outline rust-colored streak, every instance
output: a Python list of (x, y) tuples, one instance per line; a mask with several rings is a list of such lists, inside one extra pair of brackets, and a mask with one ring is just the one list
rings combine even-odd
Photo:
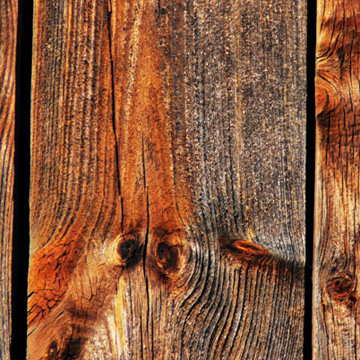
[(166, 231), (176, 231), (185, 227), (182, 223), (175, 203), (180, 203), (179, 209), (186, 208), (181, 197), (175, 199), (174, 177), (171, 147), (171, 140), (169, 110), (167, 105), (169, 90), (161, 77), (163, 61), (158, 46), (158, 38), (156, 22), (156, 7), (151, 1), (137, 2), (123, 2), (117, 1), (112, 7), (114, 20), (113, 25), (116, 29), (115, 33), (121, 36), (115, 40), (113, 52), (115, 75), (116, 103), (116, 127), (119, 137), (119, 154), (121, 187), (125, 190), (121, 194), (123, 202), (123, 232), (142, 231), (148, 226), (150, 230), (160, 228)]
[(29, 278), (28, 325), (32, 326), (41, 320), (47, 318), (53, 308), (57, 306), (64, 296), (67, 290), (69, 281), (81, 255), (84, 242), (79, 239), (75, 236), (66, 236), (63, 240), (54, 246), (45, 247), (39, 251), (33, 256), (31, 264), (31, 271)]
[(252, 259), (254, 260), (259, 259), (265, 257), (272, 257), (269, 251), (261, 246), (250, 241), (235, 238), (231, 238), (221, 235), (219, 239), (220, 246), (224, 253), (239, 261), (248, 261)]
[[(126, 267), (119, 282), (116, 306), (118, 332), (120, 339), (120, 357), (124, 356), (149, 358), (156, 355), (154, 336), (159, 336), (156, 329), (159, 324), (159, 316), (155, 315), (166, 302), (169, 289), (182, 286), (180, 279), (190, 274), (183, 269), (188, 264), (190, 253), (188, 241), (185, 232), (188, 226), (192, 207), (188, 196), (184, 196), (191, 185), (182, 183), (180, 189), (176, 189), (175, 180), (171, 130), (170, 97), (173, 90), (163, 77), (167, 61), (159, 45), (157, 4), (151, 1), (125, 1), (112, 2), (111, 24), (113, 31), (113, 47), (115, 102), (115, 126), (118, 140), (122, 211), (122, 235), (134, 234), (138, 240), (135, 253)], [(156, 307), (158, 296), (164, 296), (164, 304)], [(131, 339), (126, 335), (129, 327), (133, 328)], [(134, 305), (127, 300), (130, 295)], [(128, 249), (124, 244), (124, 255)]]

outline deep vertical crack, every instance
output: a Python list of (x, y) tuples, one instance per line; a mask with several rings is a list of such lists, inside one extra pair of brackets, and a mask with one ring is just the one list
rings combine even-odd
[[(146, 322), (147, 332), (149, 335), (149, 330), (150, 308), (150, 304), (149, 283), (148, 278), (146, 270), (146, 262), (149, 240), (149, 231), (150, 219), (149, 198), (149, 194), (147, 185), (146, 180), (146, 165), (145, 158), (144, 139), (142, 135), (142, 157), (143, 167), (144, 185), (144, 189), (146, 192), (146, 198), (147, 220), (147, 224), (146, 228), (144, 248), (143, 255), (143, 271), (145, 283), (145, 287), (147, 298), (147, 317)], [(153, 346), (153, 339), (151, 345), (151, 355), (154, 359)], [(152, 338), (154, 333), (151, 333)]]
[(121, 196), (121, 183), (119, 163), (119, 149), (118, 138), (116, 128), (116, 117), (115, 94), (115, 85), (114, 66), (112, 46), (111, 26), (112, 14), (112, 7), (111, 0), (108, 0), (108, 25), (109, 47), (110, 64), (111, 70), (111, 84), (112, 106), (112, 122), (115, 139), (116, 162), (117, 180), (117, 184), (118, 188), (119, 196)]

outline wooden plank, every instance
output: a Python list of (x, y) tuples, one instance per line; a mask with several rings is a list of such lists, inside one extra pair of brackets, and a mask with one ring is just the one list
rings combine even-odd
[(280, 0), (242, 1), (157, 1), (89, 0), (85, 1), (35, 0), (34, 22), (31, 211), (31, 250), (29, 284), (29, 315), (28, 358), (141, 359), (301, 359), (303, 335), (304, 247), (305, 71), (305, 2)]
[(360, 20), (360, 5), (358, 1), (346, 0), (319, 0), (318, 5), (316, 80), (316, 103), (317, 125), (316, 158), (316, 192), (314, 266), (314, 319), (314, 359), (360, 359), (360, 354), (358, 288), (359, 270), (359, 235), (360, 215), (358, 201), (359, 197), (360, 151), (360, 127), (359, 114), (360, 104), (359, 81), (360, 72), (359, 57), (360, 46), (358, 25)]
[(13, 219), (14, 204), (13, 199), (14, 173), (15, 120), (15, 76), (16, 54), (17, 26), (17, 20), (18, 14), (17, 1), (9, 0), (0, 0), (0, 12), (1, 16), (0, 27), (0, 145), (0, 254), (0, 358), (4, 360), (10, 359), (11, 327), (11, 282)]

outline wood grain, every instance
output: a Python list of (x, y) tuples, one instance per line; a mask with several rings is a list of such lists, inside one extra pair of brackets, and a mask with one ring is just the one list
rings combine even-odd
[(359, 320), (358, 290), (359, 268), (359, 228), (360, 222), (358, 201), (359, 197), (360, 153), (360, 122), (358, 117), (360, 106), (359, 82), (360, 70), (359, 60), (360, 42), (358, 26), (360, 19), (360, 5), (358, 1), (344, 0), (319, 0), (318, 6), (316, 81), (317, 138), (316, 149), (316, 182), (314, 288), (314, 319), (314, 359), (360, 359)]
[(13, 218), (14, 204), (13, 200), (14, 170), (15, 130), (15, 77), (16, 55), (17, 25), (18, 11), (17, 2), (12, 0), (0, 0), (0, 12), (1, 16), (0, 27), (0, 145), (0, 254), (0, 346), (0, 358), (4, 360), (10, 359), (11, 327), (11, 280), (12, 252)]
[(305, 112), (305, 2), (268, 1), (153, 1), (91, 0), (83, 1), (35, 0), (33, 81), (31, 212), (31, 250), (29, 284), (29, 314), (28, 359), (34, 359), (302, 359), (303, 324)]

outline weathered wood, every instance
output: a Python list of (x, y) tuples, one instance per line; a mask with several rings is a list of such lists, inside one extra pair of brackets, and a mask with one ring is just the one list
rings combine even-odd
[(359, 117), (360, 101), (359, 85), (360, 67), (359, 59), (360, 43), (359, 31), (360, 11), (360, 2), (353, 0), (319, 0), (318, 5), (316, 83), (317, 138), (316, 145), (316, 190), (314, 266), (314, 316), (313, 320), (314, 330), (314, 359), (360, 359), (359, 307), (358, 303), (359, 291), (358, 285), (360, 264), (359, 251), (359, 236), (360, 214), (359, 210), (360, 140), (360, 121)]
[(31, 211), (31, 250), (29, 284), (29, 315), (28, 358), (143, 359), (301, 359), (303, 327), (305, 98), (305, 1), (265, 0), (257, 1), (156, 1), (91, 0), (85, 1), (35, 0), (34, 22)]
[(0, 339), (0, 359), (5, 360), (10, 359), (11, 327), (11, 280), (13, 220), (13, 215), (14, 205), (13, 201), (14, 169), (15, 115), (15, 76), (16, 54), (17, 24), (18, 10), (17, 1), (9, 0), (0, 0), (0, 113), (0, 226)]

